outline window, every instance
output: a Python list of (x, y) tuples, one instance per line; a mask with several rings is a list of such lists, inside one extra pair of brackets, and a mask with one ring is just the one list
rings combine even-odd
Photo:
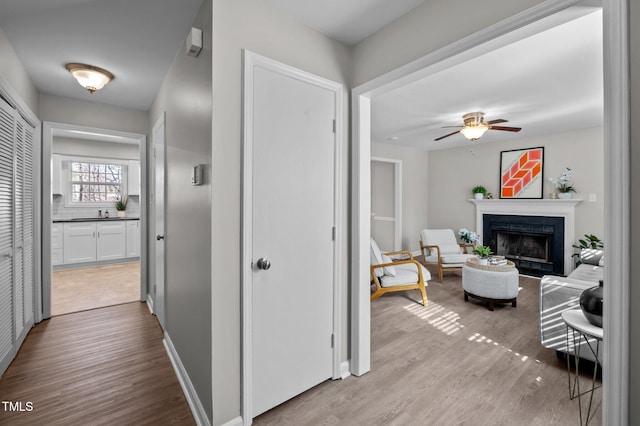
[(122, 188), (123, 166), (119, 164), (115, 164), (91, 162), (71, 161), (71, 202), (78, 203), (115, 202), (120, 198)]

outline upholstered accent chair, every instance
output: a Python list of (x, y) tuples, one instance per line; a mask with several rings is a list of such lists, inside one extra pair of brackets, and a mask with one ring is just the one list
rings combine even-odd
[(474, 248), (473, 244), (459, 244), (452, 229), (424, 229), (420, 235), (420, 246), (422, 254), (424, 258), (424, 265), (437, 267), (439, 275), (440, 282), (443, 282), (443, 271), (461, 270), (466, 260), (475, 256), (470, 253)]
[[(414, 260), (410, 251), (402, 251), (382, 253), (375, 241), (371, 238), (370, 243), (370, 257), (371, 267), (370, 267), (372, 282), (375, 286), (375, 290), (371, 295), (371, 302), (384, 294), (390, 292), (409, 290), (415, 289), (420, 291), (423, 305), (427, 308), (428, 304), (426, 290), (427, 283), (431, 276), (428, 270), (421, 265), (418, 261)], [(394, 261), (389, 257), (395, 255), (405, 255), (409, 258)]]

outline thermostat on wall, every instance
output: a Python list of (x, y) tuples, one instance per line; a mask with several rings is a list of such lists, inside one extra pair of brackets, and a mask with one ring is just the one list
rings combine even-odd
[(202, 30), (195, 28), (191, 28), (188, 34), (186, 42), (186, 52), (188, 56), (197, 57), (202, 49), (203, 39)]
[(198, 164), (194, 166), (192, 170), (191, 183), (194, 186), (203, 184), (202, 179), (202, 172), (203, 166), (202, 164)]

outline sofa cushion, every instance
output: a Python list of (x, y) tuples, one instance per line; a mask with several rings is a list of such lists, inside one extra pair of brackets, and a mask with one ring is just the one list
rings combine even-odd
[[(442, 264), (443, 267), (461, 267), (465, 263), (467, 259), (471, 258), (475, 258), (477, 256), (470, 254), (447, 254), (441, 256)], [(424, 260), (428, 263), (437, 263), (439, 258), (435, 255), (427, 256)]]
[(568, 277), (569, 278), (593, 283), (593, 286), (598, 285), (599, 281), (603, 279), (604, 273), (604, 269), (600, 266), (588, 264), (583, 263), (576, 268)]
[(598, 249), (582, 249), (580, 253), (580, 260), (583, 264), (587, 264), (599, 266), (600, 261), (604, 255), (604, 250)]
[[(396, 270), (396, 275), (392, 276), (384, 275), (380, 280), (382, 287), (391, 287), (418, 283), (418, 275), (417, 268), (415, 263), (407, 263), (405, 264), (399, 264), (394, 266)], [(429, 271), (421, 265), (424, 283), (426, 287), (428, 285), (427, 281), (432, 278)]]
[[(383, 268), (384, 275), (392, 276), (396, 276), (396, 267), (394, 266), (387, 266)], [(391, 263), (393, 263), (393, 261), (389, 256), (382, 254), (382, 259), (384, 264)]]

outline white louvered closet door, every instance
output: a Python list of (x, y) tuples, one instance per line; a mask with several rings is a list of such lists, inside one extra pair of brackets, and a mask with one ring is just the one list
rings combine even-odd
[(14, 175), (14, 162), (13, 158), (15, 111), (0, 98), (0, 372), (4, 371), (13, 357), (15, 340), (14, 336), (13, 305), (14, 296), (13, 287), (13, 197)]
[(33, 322), (34, 307), (33, 292), (35, 283), (34, 268), (34, 173), (34, 139), (35, 129), (25, 121), (22, 117), (17, 117), (24, 127), (24, 165), (23, 169), (24, 173), (23, 203), (22, 201), (23, 213), (23, 282), (24, 286), (23, 295), (23, 323), (25, 327), (30, 327)]
[(14, 156), (15, 160), (14, 189), (14, 259), (14, 313), (15, 337), (20, 336), (24, 326), (24, 314), (23, 310), (24, 304), (24, 244), (23, 240), (24, 212), (24, 204), (23, 200), (24, 192), (24, 122), (18, 119), (16, 122), (14, 141)]

